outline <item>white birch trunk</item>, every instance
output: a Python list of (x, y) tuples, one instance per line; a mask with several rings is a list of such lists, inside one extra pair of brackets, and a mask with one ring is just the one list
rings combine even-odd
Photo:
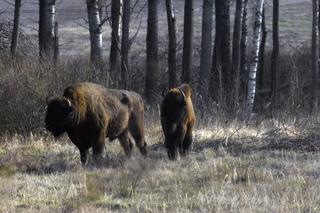
[(250, 64), (249, 71), (248, 87), (246, 103), (246, 113), (250, 115), (253, 111), (254, 103), (255, 103), (256, 83), (256, 76), (259, 58), (260, 45), (261, 41), (261, 34), (262, 20), (262, 16), (264, 0), (257, 0), (256, 2), (255, 21), (254, 28), (253, 47)]
[(92, 62), (97, 65), (100, 66), (101, 61), (102, 47), (102, 32), (100, 23), (101, 23), (100, 17), (99, 6), (99, 0), (87, 0), (87, 8), (89, 27), (90, 36), (91, 52), (91, 62)]

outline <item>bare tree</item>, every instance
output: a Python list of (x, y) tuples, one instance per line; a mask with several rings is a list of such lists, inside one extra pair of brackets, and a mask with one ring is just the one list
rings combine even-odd
[(214, 99), (218, 98), (225, 101), (229, 100), (230, 96), (230, 85), (232, 85), (231, 79), (230, 68), (231, 57), (230, 56), (230, 16), (229, 12), (230, 6), (230, 0), (215, 0), (216, 24), (216, 30), (214, 47), (212, 65), (212, 76), (210, 86), (210, 92)]
[(233, 38), (232, 51), (232, 69), (231, 73), (233, 77), (234, 81), (234, 104), (238, 104), (239, 93), (240, 81), (240, 53), (241, 33), (241, 27), (243, 11), (243, 4), (244, 0), (237, 0), (236, 3), (236, 8), (234, 24)]
[(102, 33), (100, 16), (99, 7), (99, 0), (87, 0), (87, 10), (89, 27), (90, 37), (90, 41), (91, 49), (90, 56), (91, 62), (95, 65), (99, 67), (101, 67), (102, 53)]
[(15, 0), (14, 15), (14, 21), (12, 34), (11, 45), (11, 49), (10, 47), (11, 52), (11, 56), (14, 57), (15, 57), (16, 53), (17, 45), (19, 30), (20, 12), (21, 4), (21, 0)]
[(55, 22), (54, 33), (54, 63), (56, 64), (58, 62), (59, 58), (59, 41), (58, 28), (58, 24), (59, 23)]
[(240, 83), (239, 94), (245, 94), (246, 92), (246, 86), (248, 77), (247, 56), (247, 42), (248, 38), (247, 25), (247, 8), (248, 0), (244, 0), (243, 10), (243, 14), (241, 26), (242, 30), (241, 31), (240, 53)]
[(167, 14), (168, 30), (169, 37), (168, 54), (168, 61), (169, 81), (169, 88), (172, 88), (176, 86), (176, 29), (175, 22), (176, 22), (174, 13), (174, 9), (173, 5), (172, 0), (166, 0), (166, 10)]
[(253, 50), (252, 52), (250, 66), (249, 71), (248, 88), (247, 86), (248, 93), (247, 91), (246, 108), (246, 112), (249, 116), (253, 112), (254, 104), (255, 104), (256, 84), (256, 76), (259, 57), (259, 56), (261, 37), (262, 14), (263, 10), (264, 0), (257, 0), (256, 2), (255, 17), (254, 32), (253, 41)]
[(318, 88), (319, 68), (319, 61), (318, 63), (319, 58), (318, 29), (319, 14), (318, 7), (318, 0), (314, 0), (312, 1), (313, 9), (312, 30), (312, 67), (313, 79), (312, 98), (313, 101), (312, 106), (313, 110), (317, 110), (318, 108)]
[(146, 40), (147, 44), (147, 51), (146, 74), (146, 78), (145, 91), (146, 97), (149, 103), (155, 103), (156, 95), (157, 88), (159, 75), (158, 60), (158, 17), (157, 10), (158, 0), (149, 0), (148, 3), (148, 17), (147, 36)]
[(211, 68), (212, 46), (212, 34), (213, 12), (213, 0), (203, 0), (203, 6), (202, 27), (201, 52), (200, 71), (200, 92), (202, 96), (206, 99), (208, 97), (209, 81), (209, 75)]
[(122, 10), (123, 8), (122, 15), (122, 32), (121, 51), (121, 68), (122, 88), (124, 89), (128, 89), (129, 87), (129, 66), (128, 57), (130, 45), (129, 37), (130, 21), (130, 15), (131, 11), (130, 4), (130, 0), (125, 0), (123, 1)]
[(111, 5), (111, 26), (112, 30), (111, 35), (111, 39), (110, 58), (110, 72), (116, 82), (118, 79), (118, 74), (120, 70), (119, 63), (119, 36), (120, 21), (121, 5), (121, 1), (119, 0), (112, 0)]
[(184, 23), (183, 52), (182, 73), (181, 80), (186, 83), (190, 83), (191, 74), (192, 62), (192, 55), (193, 35), (193, 0), (185, 0), (184, 17)]
[(273, 47), (271, 61), (271, 93), (272, 107), (274, 108), (276, 100), (276, 96), (277, 80), (277, 67), (279, 51), (279, 0), (273, 0)]
[(53, 59), (54, 45), (54, 32), (55, 14), (56, 10), (55, 5), (56, 0), (40, 0), (39, 3), (39, 54), (42, 59), (45, 58), (51, 60)]

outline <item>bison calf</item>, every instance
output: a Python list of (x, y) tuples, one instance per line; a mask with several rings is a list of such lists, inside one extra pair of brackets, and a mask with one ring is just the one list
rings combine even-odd
[(92, 83), (79, 83), (68, 87), (65, 89), (62, 97), (57, 97), (49, 96), (47, 99), (47, 110), (45, 120), (46, 129), (52, 133), (56, 138), (66, 132), (71, 140), (79, 149), (82, 164), (86, 165), (88, 154), (88, 150), (92, 147), (94, 157), (95, 161), (101, 157), (104, 149), (104, 142), (107, 137), (111, 141), (118, 138), (127, 156), (130, 156), (133, 146), (131, 139), (133, 138), (142, 155), (147, 156), (146, 143), (144, 137), (144, 107), (142, 99), (137, 93), (123, 90), (117, 90), (107, 89), (100, 85)]
[(194, 126), (195, 122), (195, 116), (192, 103), (191, 96), (191, 87), (187, 84), (183, 84), (176, 88), (171, 88), (165, 96), (161, 104), (160, 115), (161, 113), (161, 122), (162, 128), (164, 132), (165, 138), (165, 144), (167, 151), (169, 159), (173, 160), (176, 158), (177, 150), (178, 149), (181, 156), (184, 156), (189, 150), (192, 143), (193, 131)]

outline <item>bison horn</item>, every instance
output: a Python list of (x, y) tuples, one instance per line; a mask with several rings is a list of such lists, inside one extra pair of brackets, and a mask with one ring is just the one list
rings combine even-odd
[(184, 100), (186, 97), (186, 96), (182, 89), (180, 88), (178, 88), (183, 97)]
[(73, 106), (72, 105), (70, 100), (68, 99), (66, 99), (67, 102), (69, 107)]

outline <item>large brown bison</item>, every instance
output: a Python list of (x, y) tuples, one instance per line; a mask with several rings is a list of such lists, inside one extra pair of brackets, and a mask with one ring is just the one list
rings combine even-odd
[(191, 87), (187, 84), (183, 84), (176, 88), (171, 88), (165, 96), (161, 104), (160, 115), (161, 113), (161, 122), (162, 128), (164, 132), (165, 138), (165, 144), (167, 151), (169, 159), (173, 160), (176, 158), (177, 150), (178, 149), (181, 156), (183, 156), (188, 153), (191, 143), (192, 145), (193, 130), (195, 122), (195, 116), (192, 103), (191, 96)]
[(143, 101), (140, 95), (134, 92), (123, 90), (117, 90), (109, 89), (97, 84), (85, 82), (86, 83), (78, 83), (68, 87), (65, 89), (62, 97), (57, 97), (49, 96), (47, 99), (47, 110), (45, 120), (46, 129), (52, 133), (56, 138), (66, 132), (73, 143), (78, 147), (82, 164), (86, 164), (88, 155), (88, 151), (92, 146), (94, 160), (98, 160), (102, 155), (104, 147), (106, 137), (111, 141), (118, 138), (127, 156), (130, 156), (133, 146), (131, 139), (133, 138), (142, 155), (147, 156), (146, 144), (144, 136), (144, 108)]

